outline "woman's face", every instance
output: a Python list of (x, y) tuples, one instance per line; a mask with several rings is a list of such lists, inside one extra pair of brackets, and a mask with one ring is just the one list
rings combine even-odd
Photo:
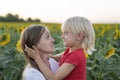
[(41, 40), (40, 38), (38, 45), (37, 43), (37, 48), (41, 51), (45, 53), (53, 53), (55, 51), (54, 44), (55, 41), (50, 34), (49, 30), (46, 28), (42, 36), (41, 35)]

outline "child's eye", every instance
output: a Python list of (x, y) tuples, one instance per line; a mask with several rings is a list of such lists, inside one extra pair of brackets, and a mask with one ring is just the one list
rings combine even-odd
[(68, 34), (68, 32), (63, 32), (63, 34)]

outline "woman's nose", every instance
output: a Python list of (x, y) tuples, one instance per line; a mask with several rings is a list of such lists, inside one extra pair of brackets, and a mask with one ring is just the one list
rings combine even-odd
[(51, 37), (51, 41), (54, 42), (55, 42), (55, 39)]

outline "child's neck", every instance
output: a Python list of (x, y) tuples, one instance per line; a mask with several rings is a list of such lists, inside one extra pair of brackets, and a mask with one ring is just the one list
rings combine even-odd
[(78, 49), (83, 48), (80, 46), (73, 46), (75, 47), (70, 47), (70, 51), (68, 52), (71, 52)]
[(69, 53), (70, 52), (71, 52), (78, 49), (82, 48), (82, 42), (80, 41), (76, 41), (76, 42), (73, 46), (69, 47), (70, 49)]

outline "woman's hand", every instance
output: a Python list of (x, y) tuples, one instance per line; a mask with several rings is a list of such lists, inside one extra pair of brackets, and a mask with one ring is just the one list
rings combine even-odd
[(37, 59), (35, 58), (40, 57), (39, 52), (39, 50), (34, 46), (33, 45), (33, 49), (28, 47), (29, 46), (25, 45), (25, 50), (30, 57), (34, 59)]

